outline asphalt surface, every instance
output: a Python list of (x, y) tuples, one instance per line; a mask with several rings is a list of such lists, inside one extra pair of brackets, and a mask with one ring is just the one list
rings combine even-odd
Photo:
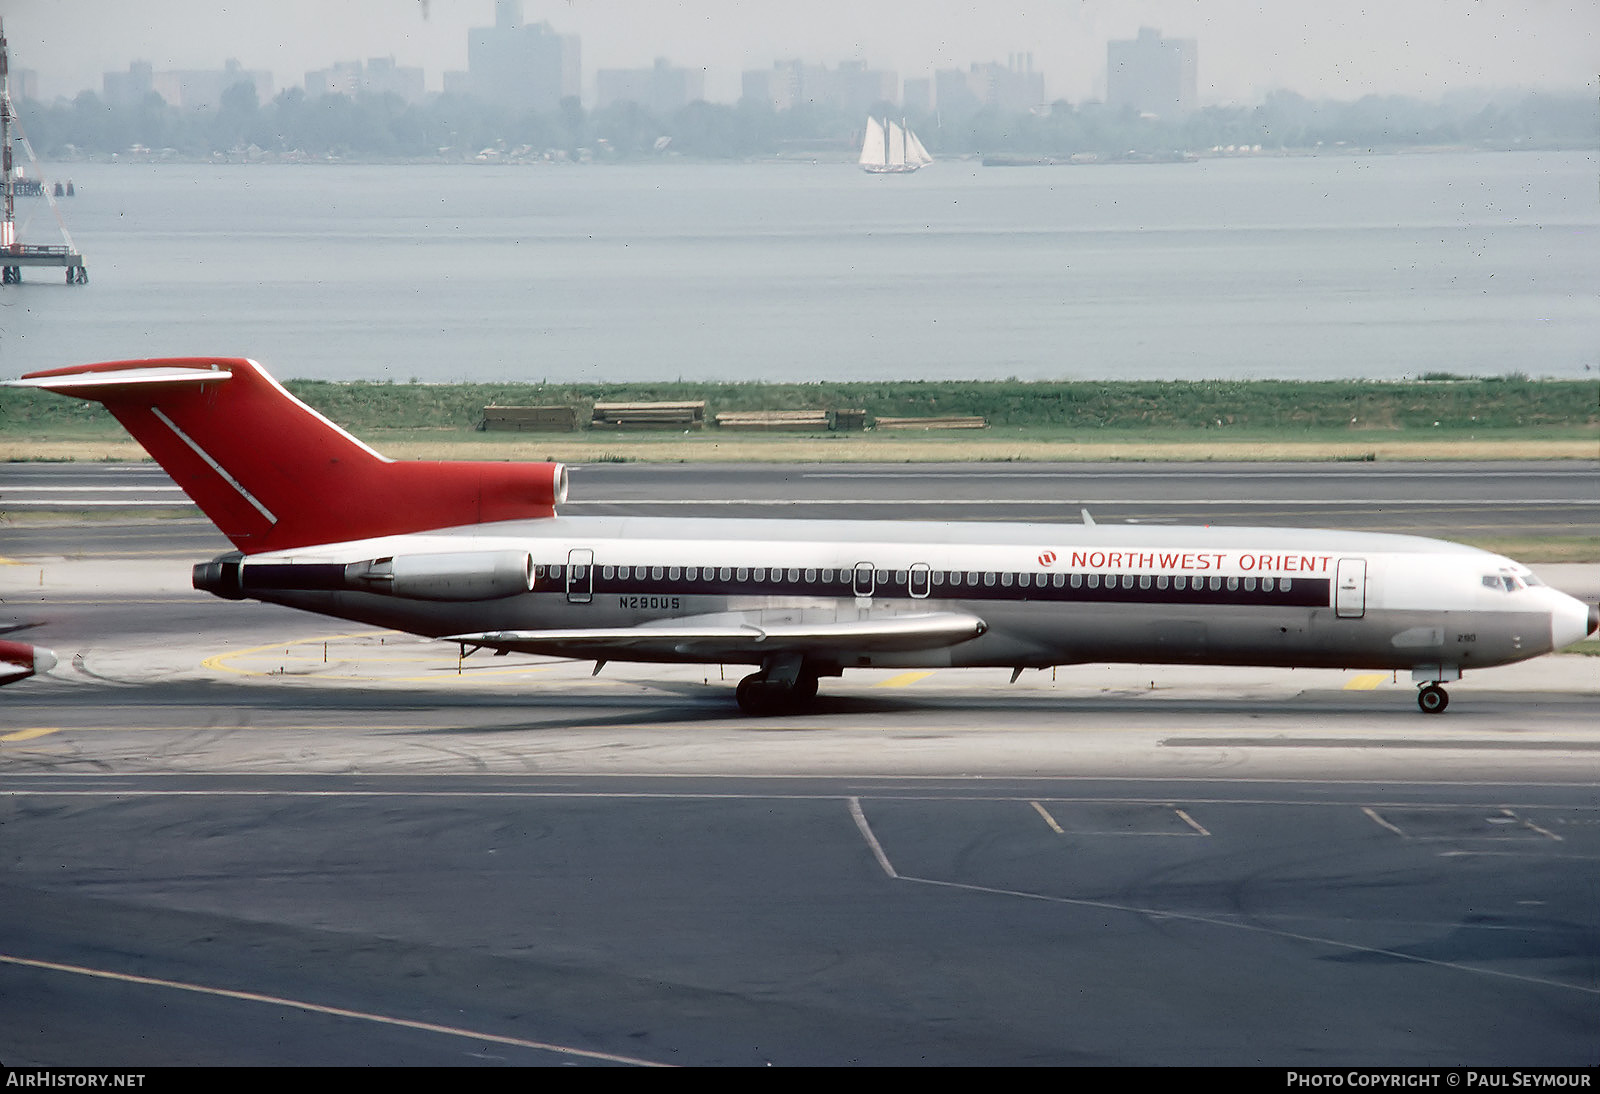
[[(309, 1064), (943, 1064), (1600, 1065), (1600, 664), (1561, 656), (1468, 676), (1440, 719), (1417, 714), (1410, 683), (1384, 674), (1084, 666), (1052, 672), (849, 673), (806, 715), (750, 720), (730, 700), (740, 668), (591, 665), (482, 656), (264, 605), (225, 602), (185, 589), (189, 564), (227, 546), (202, 521), (129, 519), (5, 528), (0, 596), (63, 660), (50, 675), (0, 690), (0, 997), (10, 1000), (0, 1042), (6, 1065)], [(1164, 519), (1231, 503), (1254, 523), (1432, 529), (1479, 521), (1495, 535), (1522, 535), (1533, 504), (1567, 507), (1569, 534), (1593, 534), (1595, 469), (1542, 465), (1402, 480), (1364, 465), (1149, 470), (1114, 466), (1066, 484), (1034, 467), (943, 469), (944, 479), (857, 468), (649, 468), (607, 465), (574, 473), (572, 513), (652, 497), (659, 511), (714, 515), (789, 489), (784, 515), (918, 516), (937, 498), (947, 519), (1080, 519)], [(113, 485), (163, 485), (140, 468), (106, 475)], [(1333, 520), (1319, 498), (1356, 507)]]
[(1177, 786), (1134, 781), (552, 778), (453, 774), (406, 777), (31, 777), (9, 794), (0, 983), (13, 1006), (3, 1036), (7, 1064), (376, 1064), (408, 1066), (587, 1063), (714, 1065), (980, 1064), (1592, 1065), (1596, 1058), (1594, 862), (1600, 855), (1593, 791), (1569, 787), (1332, 785), (1187, 779)]
[[(917, 519), (1079, 521), (1086, 507), (1097, 521), (1290, 525), (1441, 534), (1600, 535), (1600, 461), (1546, 463), (1122, 464), (840, 465), (592, 464), (573, 467), (567, 512), (578, 516), (628, 513)], [(162, 470), (149, 464), (13, 464), (0, 469), (0, 511), (14, 514), (84, 511), (193, 510)], [(13, 553), (39, 543), (25, 527), (4, 530)]]

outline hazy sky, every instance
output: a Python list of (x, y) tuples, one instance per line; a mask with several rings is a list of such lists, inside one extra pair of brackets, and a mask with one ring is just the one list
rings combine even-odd
[[(592, 95), (596, 68), (645, 66), (656, 56), (707, 69), (707, 97), (730, 102), (738, 96), (739, 72), (791, 57), (831, 66), (853, 58), (912, 77), (1031, 50), (1050, 97), (1079, 101), (1104, 94), (1106, 40), (1133, 36), (1140, 26), (1157, 27), (1165, 36), (1198, 38), (1200, 95), (1204, 102), (1249, 101), (1280, 87), (1314, 97), (1353, 99), (1372, 92), (1436, 97), (1453, 90), (1508, 87), (1593, 88), (1600, 70), (1600, 2), (1591, 0), (956, 0), (524, 0), (525, 22), (548, 21), (559, 32), (581, 35), (585, 95)], [(101, 89), (101, 75), (146, 59), (157, 69), (218, 67), (226, 57), (274, 72), (276, 90), (302, 85), (305, 72), (338, 61), (392, 55), (402, 64), (424, 67), (429, 89), (439, 89), (445, 70), (465, 69), (467, 29), (493, 24), (494, 0), (5, 0), (0, 4), (14, 67), (36, 70), (43, 97)]]

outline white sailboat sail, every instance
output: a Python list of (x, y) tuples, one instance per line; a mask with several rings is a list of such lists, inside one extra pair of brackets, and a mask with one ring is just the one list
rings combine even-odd
[(881, 166), (886, 163), (885, 150), (885, 131), (877, 119), (869, 117), (867, 121), (867, 127), (859, 162), (862, 167), (869, 170), (875, 166)]
[(858, 161), (863, 170), (873, 173), (909, 173), (934, 161), (909, 127), (891, 120), (868, 117), (862, 150)]
[(909, 145), (906, 158), (907, 162), (914, 164), (918, 167), (933, 163), (932, 158), (915, 134), (907, 128), (906, 132)]
[(907, 162), (906, 151), (906, 131), (899, 125), (891, 121), (888, 125), (889, 134), (888, 139), (887, 161), (890, 166), (904, 168)]

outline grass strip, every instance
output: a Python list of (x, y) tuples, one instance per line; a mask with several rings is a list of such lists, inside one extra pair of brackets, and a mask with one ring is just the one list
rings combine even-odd
[[(1566, 439), (1600, 438), (1600, 381), (1533, 380), (1509, 375), (1498, 378), (1437, 377), (1418, 381), (1104, 381), (921, 381), (845, 383), (453, 384), (293, 381), (285, 385), (301, 399), (352, 432), (427, 430), (475, 431), (487, 405), (572, 405), (586, 422), (595, 402), (705, 401), (707, 419), (729, 411), (863, 409), (869, 417), (982, 416), (993, 431), (1014, 430), (1084, 443), (1121, 433), (1180, 436), (1186, 439), (1288, 438), (1309, 433), (1378, 440), (1448, 434), (1481, 436), (1514, 433)], [(33, 390), (0, 388), (0, 441), (115, 437), (118, 428), (102, 407)]]

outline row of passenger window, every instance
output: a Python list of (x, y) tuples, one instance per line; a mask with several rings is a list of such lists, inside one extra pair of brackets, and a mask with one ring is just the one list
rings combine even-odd
[[(605, 566), (596, 568), (601, 581), (760, 583), (817, 586), (839, 585), (856, 588), (866, 585), (920, 588), (948, 586), (952, 591), (976, 587), (1086, 589), (1129, 589), (1239, 591), (1288, 592), (1294, 586), (1291, 578), (1151, 574), (1045, 573), (979, 571), (877, 570), (720, 567), (656, 567)], [(535, 577), (560, 581), (565, 574), (562, 565), (536, 566)], [(573, 567), (573, 576), (582, 579), (584, 567)]]

